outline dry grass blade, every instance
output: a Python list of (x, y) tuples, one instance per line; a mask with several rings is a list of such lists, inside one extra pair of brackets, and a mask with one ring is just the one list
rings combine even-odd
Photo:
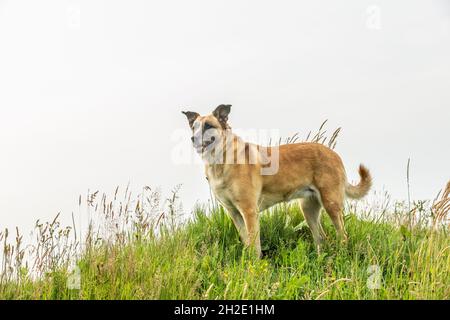
[[(296, 133), (292, 136), (285, 139), (285, 144), (291, 144), (299, 142), (305, 142), (320, 143), (328, 146), (329, 148), (334, 149), (337, 143), (337, 139), (342, 127), (336, 128), (330, 137), (326, 136), (327, 131), (323, 129), (328, 121), (329, 120), (325, 120), (320, 126), (316, 133), (313, 134), (311, 130), (302, 141), (298, 134), (300, 133)], [(282, 145), (281, 144), (282, 139), (280, 137), (278, 145)]]
[(448, 216), (450, 212), (450, 181), (446, 184), (446, 187), (443, 191), (439, 192), (436, 198), (433, 202), (432, 209), (433, 224), (433, 228), (435, 228), (439, 225), (444, 224), (450, 220)]

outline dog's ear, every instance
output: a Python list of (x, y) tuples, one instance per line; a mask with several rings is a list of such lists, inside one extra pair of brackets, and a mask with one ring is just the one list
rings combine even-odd
[(228, 127), (227, 123), (228, 119), (228, 116), (231, 110), (231, 105), (227, 105), (221, 104), (223, 105), (219, 105), (213, 112), (213, 115), (216, 117), (221, 124), (223, 128), (227, 128)]
[(195, 121), (200, 115), (198, 113), (189, 111), (182, 111), (183, 114), (187, 117), (189, 124), (190, 127), (193, 128), (193, 125)]

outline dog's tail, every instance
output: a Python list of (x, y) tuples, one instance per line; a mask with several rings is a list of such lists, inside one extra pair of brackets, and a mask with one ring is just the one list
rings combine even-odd
[(372, 185), (372, 178), (369, 171), (366, 167), (361, 164), (359, 167), (360, 182), (355, 186), (347, 182), (345, 189), (345, 192), (348, 197), (354, 199), (359, 199), (367, 195)]

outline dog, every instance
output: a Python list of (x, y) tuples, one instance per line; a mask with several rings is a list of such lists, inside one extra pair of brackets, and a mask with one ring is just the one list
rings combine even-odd
[[(260, 238), (259, 213), (276, 204), (300, 198), (301, 207), (307, 223), (311, 231), (318, 252), (326, 237), (320, 221), (321, 208), (323, 207), (331, 219), (336, 230), (338, 238), (343, 241), (347, 241), (347, 234), (344, 226), (343, 211), (345, 197), (360, 199), (368, 193), (373, 182), (369, 170), (363, 165), (359, 166), (360, 183), (353, 185), (348, 182), (342, 160), (338, 154), (322, 144), (308, 142), (282, 145), (273, 147), (264, 147), (246, 142), (232, 132), (228, 119), (232, 105), (219, 105), (212, 113), (204, 116), (192, 111), (184, 111), (192, 131), (191, 139), (195, 149), (201, 156), (205, 163), (205, 173), (212, 192), (229, 214), (245, 246), (254, 250), (258, 257), (262, 256)], [(269, 165), (276, 170), (265, 172)]]

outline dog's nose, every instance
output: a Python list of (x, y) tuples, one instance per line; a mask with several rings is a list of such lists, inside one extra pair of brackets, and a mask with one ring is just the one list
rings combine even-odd
[(193, 141), (193, 144), (195, 139), (193, 135), (191, 138), (192, 143)]

